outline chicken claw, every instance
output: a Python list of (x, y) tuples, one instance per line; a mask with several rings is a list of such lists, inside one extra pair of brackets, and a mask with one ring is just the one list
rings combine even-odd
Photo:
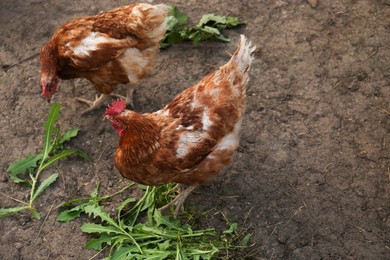
[(198, 185), (192, 185), (184, 189), (183, 184), (179, 184), (175, 186), (174, 191), (176, 191), (178, 194), (171, 202), (164, 206), (158, 209), (158, 210), (163, 211), (172, 206), (175, 205), (176, 207), (174, 214), (174, 217), (177, 218), (179, 212), (183, 207), (184, 202), (188, 196), (193, 190), (197, 188)]
[(99, 95), (101, 96), (96, 95), (96, 97), (94, 101), (92, 101), (85, 99), (80, 98), (76, 98), (77, 101), (84, 103), (90, 106), (90, 108), (86, 109), (80, 113), (83, 115), (89, 112), (99, 108), (101, 107), (103, 103), (106, 98), (107, 95), (103, 94)]

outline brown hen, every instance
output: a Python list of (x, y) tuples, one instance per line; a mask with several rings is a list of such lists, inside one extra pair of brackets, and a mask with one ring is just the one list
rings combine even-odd
[(122, 176), (138, 183), (149, 185), (160, 185), (173, 182), (190, 186), (183, 191), (169, 204), (165, 208), (173, 204), (177, 206), (175, 212), (175, 217), (189, 193), (199, 185), (208, 181), (217, 174), (232, 161), (233, 156), (239, 145), (239, 132), (246, 101), (246, 88), (249, 78), (250, 69), (253, 58), (250, 54), (255, 50), (242, 34), (238, 47), (228, 63), (208, 75), (197, 84), (187, 89), (178, 95), (163, 109), (153, 113), (141, 114), (124, 109), (126, 105), (123, 100), (118, 100), (107, 108), (105, 118), (111, 121), (114, 128), (120, 133), (120, 140), (115, 155), (115, 164)]
[[(54, 34), (50, 41), (43, 45), (40, 55), (41, 69), (41, 78), (40, 83), (43, 95), (49, 103), (56, 90), (60, 79), (85, 78), (92, 82), (96, 90), (103, 94), (93, 102), (83, 99), (77, 99), (91, 106), (82, 113), (93, 110), (101, 105), (106, 95), (111, 94), (118, 84), (136, 84), (143, 78), (147, 76), (152, 72), (156, 55), (167, 28), (165, 19), (169, 8), (164, 4), (154, 5), (138, 3), (114, 9), (94, 16), (80, 17), (61, 26)], [(126, 102), (133, 106), (132, 100), (133, 86), (127, 88)]]

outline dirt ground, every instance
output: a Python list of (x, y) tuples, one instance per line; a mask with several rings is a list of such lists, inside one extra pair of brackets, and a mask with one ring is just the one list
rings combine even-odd
[[(135, 95), (135, 111), (148, 112), (162, 108), (179, 92), (195, 83), (209, 72), (225, 63), (234, 49), (240, 33), (247, 35), (257, 47), (248, 94), (248, 104), (241, 135), (242, 139), (234, 163), (210, 183), (201, 187), (189, 197), (187, 206), (201, 212), (209, 212), (205, 223), (222, 228), (225, 224), (220, 212), (224, 212), (230, 220), (242, 224), (248, 215), (246, 226), (254, 233), (252, 241), (258, 251), (256, 259), (390, 259), (390, 183), (389, 179), (390, 131), (390, 0), (365, 0), (319, 1), (317, 8), (313, 8), (304, 0), (282, 1), (267, 0), (225, 1), (184, 1), (172, 0), (167, 3), (176, 5), (189, 14), (193, 21), (198, 21), (202, 14), (210, 13), (235, 15), (248, 22), (247, 26), (226, 32), (233, 41), (228, 44), (214, 42), (203, 44), (198, 48), (185, 44), (174, 46), (161, 52), (155, 73), (141, 84)], [(88, 218), (81, 218), (69, 223), (56, 222), (58, 211), (55, 207), (66, 200), (87, 196), (100, 180), (103, 194), (114, 193), (129, 182), (122, 179), (113, 165), (113, 154), (119, 137), (108, 123), (101, 122), (105, 108), (85, 116), (78, 114), (85, 107), (73, 99), (77, 96), (92, 99), (96, 93), (90, 83), (84, 80), (63, 81), (54, 101), (62, 105), (60, 123), (61, 128), (77, 127), (81, 129), (80, 134), (68, 147), (85, 150), (92, 158), (89, 163), (75, 157), (59, 163), (57, 169), (51, 170), (61, 172), (61, 178), (38, 199), (37, 206), (43, 217), (39, 222), (26, 213), (0, 220), (0, 259), (89, 259), (97, 253), (83, 248), (89, 237), (81, 232), (80, 227)], [(128, 1), (2, 0), (0, 4), (0, 90), (1, 122), (0, 163), (1, 167), (0, 192), (19, 199), (28, 199), (27, 189), (12, 183), (5, 171), (10, 163), (41, 148), (42, 126), (50, 107), (40, 96), (38, 54), (41, 46), (61, 24), (75, 17), (93, 14), (129, 3)], [(0, 201), (0, 207), (14, 207), (16, 203), (2, 195)], [(6, 70), (10, 65), (18, 65)]]

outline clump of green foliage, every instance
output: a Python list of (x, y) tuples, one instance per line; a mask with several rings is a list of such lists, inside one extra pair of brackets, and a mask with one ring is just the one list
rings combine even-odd
[(25, 158), (17, 161), (9, 166), (7, 170), (13, 182), (25, 185), (31, 188), (29, 198), (29, 202), (25, 202), (14, 198), (11, 198), (23, 205), (22, 206), (10, 208), (0, 208), (0, 218), (8, 216), (22, 211), (29, 210), (35, 218), (40, 219), (40, 215), (33, 205), (36, 200), (49, 186), (55, 182), (58, 176), (58, 173), (53, 173), (44, 180), (40, 180), (40, 174), (56, 162), (71, 155), (78, 155), (85, 159), (89, 159), (87, 154), (85, 152), (78, 150), (70, 150), (64, 149), (64, 143), (77, 136), (79, 129), (73, 128), (69, 129), (63, 133), (54, 126), (59, 118), (60, 104), (52, 103), (47, 120), (43, 125), (44, 131), (43, 142), (43, 146), (40, 152), (34, 155), (29, 155)]
[(100, 202), (109, 196), (98, 196), (98, 187), (91, 193), (91, 197), (68, 201), (62, 205), (66, 206), (77, 203), (77, 205), (60, 213), (57, 220), (62, 221), (70, 221), (84, 213), (94, 218), (99, 223), (85, 223), (80, 229), (85, 233), (91, 233), (99, 235), (93, 238), (87, 243), (86, 248), (100, 251), (107, 247), (111, 248), (108, 256), (105, 260), (130, 259), (213, 259), (220, 254), (246, 245), (250, 238), (250, 233), (241, 239), (238, 246), (233, 245), (232, 241), (237, 238), (237, 224), (233, 222), (227, 230), (220, 234), (213, 229), (194, 230), (190, 224), (182, 224), (171, 216), (165, 216), (155, 207), (160, 203), (165, 203), (170, 200), (169, 195), (173, 188), (171, 184), (158, 187), (139, 186), (145, 192), (139, 200), (131, 197), (121, 202), (117, 208), (116, 219), (106, 212)]
[(200, 42), (213, 39), (228, 43), (230, 40), (220, 32), (227, 28), (233, 28), (243, 24), (245, 22), (240, 22), (238, 18), (233, 16), (219, 16), (212, 14), (203, 15), (198, 24), (192, 27), (188, 27), (189, 20), (187, 15), (179, 10), (177, 7), (172, 6), (169, 11), (169, 15), (167, 19), (168, 28), (164, 39), (161, 44), (161, 48), (165, 48), (173, 44), (179, 43), (183, 41), (192, 41), (194, 45), (199, 45)]

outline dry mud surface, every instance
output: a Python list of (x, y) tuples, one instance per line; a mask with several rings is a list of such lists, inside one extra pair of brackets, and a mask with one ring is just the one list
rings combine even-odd
[[(155, 73), (141, 84), (135, 95), (135, 111), (150, 112), (161, 108), (177, 94), (226, 62), (233, 51), (240, 33), (247, 35), (257, 47), (248, 96), (247, 112), (244, 118), (240, 146), (233, 164), (210, 183), (201, 187), (188, 198), (187, 206), (200, 212), (209, 211), (206, 223), (217, 227), (226, 225), (219, 212), (224, 212), (230, 220), (242, 223), (248, 214), (247, 224), (258, 249), (257, 259), (388, 259), (390, 255), (390, 194), (389, 171), (390, 139), (390, 2), (386, 0), (353, 0), (331, 1), (319, 0), (318, 7), (312, 8), (305, 0), (283, 1), (216, 1), (176, 1), (167, 2), (177, 5), (196, 22), (204, 13), (228, 14), (235, 15), (248, 22), (247, 26), (226, 32), (233, 41), (229, 44), (211, 42), (196, 48), (188, 44), (177, 45), (161, 52)], [(113, 154), (119, 137), (108, 123), (101, 123), (104, 108), (85, 116), (78, 113), (86, 107), (74, 100), (76, 96), (93, 99), (96, 93), (89, 82), (82, 80), (63, 81), (54, 101), (62, 105), (60, 123), (61, 128), (77, 127), (81, 129), (80, 134), (69, 146), (87, 151), (92, 158), (89, 163), (74, 157), (58, 163), (57, 170), (61, 172), (61, 178), (38, 199), (37, 206), (43, 217), (39, 222), (26, 213), (0, 220), (0, 259), (88, 259), (97, 252), (83, 249), (89, 237), (81, 232), (80, 227), (87, 219), (81, 218), (69, 223), (56, 222), (57, 205), (66, 200), (87, 196), (99, 180), (104, 194), (115, 192), (129, 182), (122, 179), (113, 165)], [(5, 171), (10, 163), (41, 148), (42, 126), (50, 107), (40, 96), (39, 79), (39, 58), (35, 56), (57, 27), (74, 17), (96, 14), (101, 11), (127, 4), (129, 1), (83, 1), (1, 0), (0, 5), (0, 104), (1, 109), (0, 176), (0, 192), (16, 198), (27, 199), (28, 195), (25, 188), (12, 183)], [(0, 201), (0, 207), (13, 207), (15, 202), (2, 195)], [(5, 71), (8, 66), (21, 63)]]

